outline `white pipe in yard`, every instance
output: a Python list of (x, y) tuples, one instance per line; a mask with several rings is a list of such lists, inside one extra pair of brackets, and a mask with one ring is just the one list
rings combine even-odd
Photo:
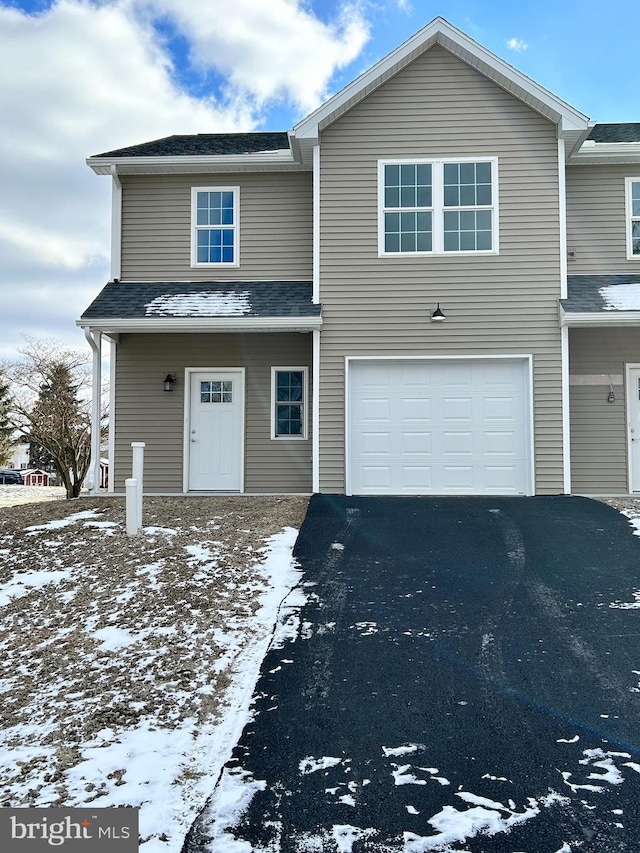
[(139, 532), (140, 528), (138, 521), (138, 481), (134, 478), (129, 478), (125, 480), (126, 498), (126, 531), (129, 536), (134, 536)]
[(131, 442), (132, 452), (132, 478), (137, 481), (136, 504), (136, 515), (137, 531), (142, 528), (143, 483), (144, 461), (144, 454), (145, 442)]

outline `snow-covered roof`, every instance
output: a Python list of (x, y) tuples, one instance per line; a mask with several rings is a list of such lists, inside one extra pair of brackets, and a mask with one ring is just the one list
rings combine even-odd
[(568, 297), (560, 301), (561, 309), (561, 321), (563, 325), (640, 325), (640, 274), (622, 274), (618, 275), (574, 275), (568, 277)]

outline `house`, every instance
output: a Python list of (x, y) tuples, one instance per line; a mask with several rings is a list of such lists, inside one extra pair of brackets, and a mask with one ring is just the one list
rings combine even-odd
[(48, 486), (52, 485), (52, 474), (43, 469), (38, 468), (34, 469), (30, 469), (23, 471), (23, 480), (25, 485), (36, 486)]
[[(96, 174), (111, 176), (113, 204), (112, 278), (78, 321), (94, 351), (95, 388), (99, 390), (102, 341), (111, 347), (110, 489), (121, 492), (131, 469), (131, 441), (145, 441), (145, 491), (152, 493), (295, 493), (503, 495), (639, 492), (640, 475), (640, 124), (599, 125), (479, 45), (439, 17), (285, 133), (179, 135), (93, 156), (87, 162)], [(94, 401), (94, 433), (98, 435), (99, 405)]]
[(10, 448), (11, 452), (11, 458), (9, 463), (9, 467), (14, 470), (24, 471), (29, 468), (30, 450), (30, 442), (26, 439), (21, 437), (14, 441)]

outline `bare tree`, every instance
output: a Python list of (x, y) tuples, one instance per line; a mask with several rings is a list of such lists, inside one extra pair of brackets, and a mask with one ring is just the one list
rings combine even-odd
[(60, 480), (65, 487), (67, 499), (78, 497), (90, 463), (91, 443), (91, 424), (89, 395), (90, 377), (87, 354), (63, 347), (55, 341), (38, 341), (27, 337), (27, 346), (20, 350), (23, 358), (8, 365), (6, 371), (15, 388), (12, 404), (15, 426), (25, 438), (42, 449), (51, 460)]

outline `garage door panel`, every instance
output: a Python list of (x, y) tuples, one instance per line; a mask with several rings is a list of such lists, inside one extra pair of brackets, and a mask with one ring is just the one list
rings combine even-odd
[[(388, 360), (381, 369), (377, 363), (353, 361), (350, 367), (350, 490), (356, 494), (521, 494), (527, 493), (528, 464), (527, 376), (525, 359), (497, 363), (480, 361), (467, 363), (430, 361), (425, 363)], [(372, 383), (386, 382), (386, 388), (372, 392)]]

